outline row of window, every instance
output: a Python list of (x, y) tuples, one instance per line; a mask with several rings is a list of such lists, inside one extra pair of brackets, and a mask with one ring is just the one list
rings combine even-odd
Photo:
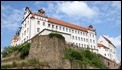
[(28, 40), (28, 36), (25, 36), (27, 37), (23, 39), (25, 40), (22, 40), (22, 43)]
[(75, 43), (73, 43), (79, 47), (82, 47), (91, 48), (95, 49), (95, 46), (91, 45), (90, 46), (85, 44)]
[[(75, 40), (81, 41), (88, 42), (88, 40), (89, 39), (80, 37), (74, 36), (72, 36), (72, 39)], [(95, 43), (95, 40), (90, 39), (90, 43)]]
[(26, 35), (29, 31), (29, 28), (26, 28), (28, 29), (23, 32), (25, 33), (22, 33), (22, 37)]
[(37, 17), (37, 19), (45, 21), (47, 21), (47, 19), (45, 18)]
[[(72, 39), (75, 40), (81, 41), (88, 42), (88, 39), (80, 37), (75, 36), (77, 37), (72, 36)], [(90, 39), (90, 43), (95, 43), (95, 40)], [(40, 32), (40, 28), (37, 28), (37, 32)]]
[[(106, 52), (104, 55), (105, 56), (107, 56)], [(108, 56), (111, 56), (111, 54), (108, 54)]]
[[(87, 33), (85, 32), (83, 32), (76, 30), (66, 27), (57, 25), (52, 24), (48, 24), (48, 27), (53, 29), (60, 30), (68, 32), (70, 32), (81, 35), (87, 36)], [(37, 24), (40, 25), (40, 21), (37, 21)], [(90, 37), (92, 35), (93, 38), (95, 36), (93, 35), (95, 34), (90, 34)], [(45, 26), (45, 22), (43, 22), (43, 26)]]

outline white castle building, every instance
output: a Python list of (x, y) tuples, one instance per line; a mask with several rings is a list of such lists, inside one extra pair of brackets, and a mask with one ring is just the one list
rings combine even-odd
[[(97, 48), (96, 33), (95, 28), (94, 30), (91, 24), (89, 27), (84, 27), (76, 25), (66, 22), (50, 17), (45, 15), (45, 11), (44, 11), (41, 9), (37, 11), (39, 12), (35, 13), (31, 12), (29, 8), (30, 7), (26, 7), (24, 14), (23, 21), (22, 20), (21, 26), (15, 37), (18, 35), (18, 38), (13, 38), (12, 41), (11, 45), (13, 46), (16, 45), (21, 44), (30, 39), (36, 35), (37, 35), (40, 31), (42, 35), (46, 35), (52, 32), (52, 31), (56, 31), (63, 35), (64, 36), (67, 43), (72, 43), (78, 46), (78, 47), (82, 47), (86, 48), (88, 47), (92, 49), (92, 51), (97, 53)], [(13, 40), (16, 39), (18, 40)]]
[(96, 36), (97, 37), (96, 31), (93, 27), (92, 25), (91, 25), (87, 27), (80, 26), (76, 25), (66, 22), (50, 17), (45, 15), (45, 11), (42, 9), (38, 10), (38, 12), (37, 13), (33, 13), (29, 8), (30, 7), (26, 7), (25, 10), (23, 20), (21, 24), (21, 26), (14, 37), (13, 37), (11, 42), (11, 46), (13, 46), (21, 44), (30, 39), (39, 33), (41, 35), (48, 35), (50, 33), (55, 31), (59, 33), (64, 36), (67, 43), (73, 44), (79, 46), (77, 47), (90, 48), (90, 51), (92, 51), (96, 53), (98, 53), (106, 57), (107, 58), (114, 60), (115, 54), (116, 54), (115, 50), (115, 46), (105, 38), (100, 37), (99, 41), (98, 39), (98, 45), (97, 42)]
[(110, 40), (104, 36), (100, 36), (100, 38), (98, 40), (98, 45), (99, 49), (98, 47), (98, 53), (105, 57), (114, 61), (118, 60), (117, 59), (116, 54), (116, 48)]

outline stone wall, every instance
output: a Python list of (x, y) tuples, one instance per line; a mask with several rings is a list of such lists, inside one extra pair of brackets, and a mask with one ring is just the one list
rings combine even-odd
[(110, 60), (111, 59), (106, 58), (101, 55), (101, 57), (100, 57), (103, 62), (108, 69), (117, 69), (119, 65), (115, 62)]
[(54, 37), (55, 38), (48, 38), (50, 37), (43, 35), (45, 36), (35, 36), (32, 40), (32, 41), (29, 54), (29, 58), (35, 57), (48, 62), (50, 67), (51, 68), (64, 67), (62, 65), (64, 64), (62, 64), (64, 60), (63, 61), (64, 56), (65, 42), (64, 44), (65, 41), (59, 39)]

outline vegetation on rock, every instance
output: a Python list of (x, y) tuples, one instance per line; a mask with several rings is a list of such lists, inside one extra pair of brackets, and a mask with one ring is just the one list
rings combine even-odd
[(52, 33), (48, 34), (50, 38), (55, 37), (59, 38), (60, 39), (65, 40), (65, 39), (61, 34), (57, 33)]
[(99, 57), (100, 56), (95, 53), (91, 52), (90, 51), (86, 49), (85, 50), (70, 48), (66, 48), (65, 57), (65, 58), (70, 60), (71, 62), (75, 60), (76, 61), (80, 64), (81, 64), (81, 68), (83, 68), (84, 65), (86, 68), (86, 65), (90, 64), (90, 65), (95, 67), (98, 68), (105, 68), (105, 66), (101, 61)]
[(1, 53), (3, 58), (8, 57), (14, 52), (18, 52), (18, 55), (20, 52), (20, 58), (24, 59), (27, 55), (28, 56), (29, 51), (30, 47), (30, 43), (26, 42), (24, 44), (12, 47), (11, 46), (5, 47)]

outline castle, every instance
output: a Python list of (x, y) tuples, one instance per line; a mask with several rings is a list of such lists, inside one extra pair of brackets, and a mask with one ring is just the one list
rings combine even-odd
[(45, 11), (42, 9), (38, 10), (38, 12), (37, 13), (33, 13), (29, 8), (30, 7), (26, 7), (25, 10), (23, 20), (21, 24), (21, 28), (20, 26), (19, 29), (16, 33), (16, 35), (12, 38), (11, 42), (11, 46), (15, 46), (23, 43), (30, 39), (39, 33), (42, 35), (46, 35), (52, 32), (57, 32), (65, 37), (66, 43), (73, 44), (79, 47), (83, 48), (87, 48), (91, 49), (89, 50), (98, 54), (100, 54), (109, 59), (113, 61), (117, 60), (116, 59), (116, 48), (106, 37), (102, 36), (100, 38), (97, 43), (97, 37), (96, 39), (97, 35), (96, 30), (94, 29), (92, 25), (90, 25), (87, 27), (80, 26), (76, 25), (66, 22), (50, 17), (45, 15)]

